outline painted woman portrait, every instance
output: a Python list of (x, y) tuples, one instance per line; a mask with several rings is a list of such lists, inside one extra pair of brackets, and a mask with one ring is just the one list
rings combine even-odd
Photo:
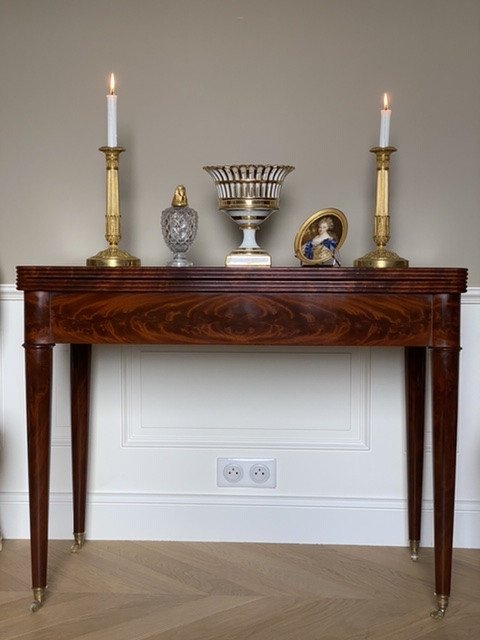
[(302, 252), (307, 259), (322, 262), (326, 262), (334, 257), (338, 241), (334, 233), (334, 222), (332, 217), (328, 216), (324, 216), (310, 226), (312, 227), (310, 232), (313, 237), (304, 244), (302, 248)]
[(340, 266), (338, 250), (345, 240), (348, 224), (345, 215), (337, 209), (325, 209), (316, 213), (304, 222), (297, 234), (294, 245), (296, 255), (304, 265), (311, 265)]

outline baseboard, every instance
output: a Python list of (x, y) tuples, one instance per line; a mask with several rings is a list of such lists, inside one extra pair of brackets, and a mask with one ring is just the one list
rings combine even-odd
[[(91, 539), (217, 541), (404, 546), (408, 543), (406, 501), (402, 499), (358, 499), (295, 497), (274, 497), (205, 495), (109, 494), (97, 493), (88, 497), (87, 537)], [(26, 492), (0, 493), (0, 521), (4, 538), (28, 538), (28, 498)], [(464, 548), (480, 548), (480, 501), (456, 501), (454, 546)], [(52, 493), (50, 504), (50, 538), (55, 539), (67, 539), (71, 537), (71, 495), (67, 493)], [(433, 546), (433, 517), (431, 501), (424, 501), (422, 546)]]

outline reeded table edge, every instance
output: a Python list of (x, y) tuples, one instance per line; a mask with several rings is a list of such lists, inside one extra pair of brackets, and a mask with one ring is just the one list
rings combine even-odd
[(101, 268), (93, 267), (17, 266), (17, 289), (25, 291), (72, 292), (90, 291), (121, 292), (210, 292), (305, 293), (387, 292), (392, 293), (461, 293), (466, 291), (467, 268), (435, 268), (425, 267), (402, 269), (335, 268), (275, 267), (269, 268), (193, 267), (189, 268), (153, 267)]

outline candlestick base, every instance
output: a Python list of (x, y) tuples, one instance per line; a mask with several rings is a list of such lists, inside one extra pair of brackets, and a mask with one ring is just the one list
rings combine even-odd
[(383, 268), (405, 268), (409, 266), (409, 262), (394, 252), (388, 250), (384, 247), (377, 247), (376, 249), (368, 253), (362, 257), (354, 261), (354, 267)]
[(116, 246), (112, 246), (87, 259), (85, 264), (88, 266), (101, 267), (137, 267), (141, 265), (140, 259), (131, 255), (126, 251), (120, 249)]

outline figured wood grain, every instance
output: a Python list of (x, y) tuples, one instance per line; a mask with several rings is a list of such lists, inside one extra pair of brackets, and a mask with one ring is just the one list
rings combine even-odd
[(421, 294), (414, 299), (406, 295), (356, 294), (323, 294), (320, 305), (317, 297), (311, 294), (270, 294), (232, 293), (228, 291), (221, 294), (145, 293), (56, 293), (51, 295), (51, 341), (56, 342), (131, 343), (196, 344), (305, 345), (423, 345), (432, 343), (431, 302), (429, 295)]

